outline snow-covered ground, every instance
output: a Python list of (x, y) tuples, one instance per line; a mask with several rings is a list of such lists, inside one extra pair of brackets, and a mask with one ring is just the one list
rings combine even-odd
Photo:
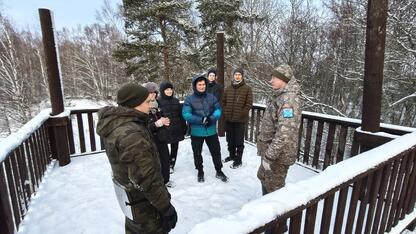
[[(110, 167), (104, 153), (72, 158), (70, 164), (64, 167), (60, 167), (56, 164), (50, 168), (39, 190), (33, 199), (27, 215), (21, 225), (18, 234), (46, 234), (50, 233), (71, 234), (76, 233), (95, 234), (110, 233), (115, 234), (124, 232), (124, 217), (119, 207), (113, 190)], [(176, 187), (168, 188), (172, 196), (172, 203), (176, 207), (179, 217), (177, 227), (170, 233), (187, 233), (197, 224), (215, 217), (220, 217), (238, 212), (245, 203), (261, 197), (261, 187), (256, 175), (260, 160), (256, 153), (256, 147), (247, 143), (243, 160), (243, 167), (236, 169), (229, 168), (230, 163), (224, 164), (224, 172), (230, 179), (228, 183), (224, 183), (215, 178), (215, 172), (208, 149), (204, 144), (203, 153), (206, 182), (202, 183), (196, 182), (196, 171), (194, 167), (190, 139), (186, 139), (180, 143), (178, 159), (174, 174), (170, 175)], [(295, 182), (313, 176), (315, 173), (300, 166), (295, 165), (290, 168), (287, 183)], [(220, 138), (223, 157), (227, 156), (225, 138)]]

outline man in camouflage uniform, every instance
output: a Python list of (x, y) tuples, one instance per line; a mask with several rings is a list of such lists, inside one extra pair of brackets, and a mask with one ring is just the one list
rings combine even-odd
[(279, 189), (285, 185), (285, 180), (289, 166), (293, 164), (296, 159), (298, 140), (298, 135), (301, 117), (301, 113), (299, 95), (299, 86), (293, 74), (292, 70), (289, 65), (284, 64), (279, 66), (273, 70), (271, 80), (269, 81), (274, 91), (273, 95), (267, 104), (261, 125), (260, 132), (257, 144), (258, 154), (261, 158), (261, 163), (257, 175), (262, 184), (263, 194), (269, 193)]
[(125, 224), (125, 229), (126, 233), (136, 233), (134, 234), (152, 233), (165, 234), (175, 227), (177, 220), (177, 214), (174, 207), (170, 204), (170, 195), (165, 186), (161, 173), (161, 168), (157, 149), (153, 141), (152, 136), (148, 128), (148, 123), (151, 98), (147, 89), (139, 85), (133, 84), (126, 84), (117, 92), (117, 107), (112, 106), (108, 106), (101, 109), (98, 114), (97, 133), (102, 137), (110, 164), (111, 165), (116, 194), (122, 210), (126, 217)]

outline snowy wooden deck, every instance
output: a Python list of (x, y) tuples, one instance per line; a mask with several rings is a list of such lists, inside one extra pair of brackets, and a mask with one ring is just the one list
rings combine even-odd
[[(21, 225), (18, 233), (37, 234), (59, 233), (63, 234), (76, 233), (100, 234), (105, 233), (124, 233), (124, 216), (119, 208), (115, 197), (111, 180), (111, 170), (104, 152), (73, 158), (71, 164), (61, 168), (56, 164), (49, 169), (38, 192), (32, 201), (27, 215)], [(234, 170), (229, 168), (229, 163), (224, 165), (223, 171), (230, 179), (228, 183), (224, 183), (215, 178), (215, 172), (208, 149), (204, 145), (203, 154), (206, 179), (205, 183), (197, 183), (196, 178), (196, 171), (194, 167), (190, 138), (180, 143), (178, 159), (175, 173), (170, 176), (176, 186), (168, 189), (172, 196), (172, 201), (178, 212), (179, 217), (177, 227), (170, 233), (187, 233), (197, 224), (215, 217), (219, 217), (237, 212), (243, 204), (261, 197), (261, 187), (256, 175), (260, 160), (256, 153), (256, 147), (250, 144), (246, 144), (242, 167)], [(295, 182), (314, 175), (315, 173), (296, 164), (290, 168), (287, 183)], [(227, 155), (225, 138), (220, 138), (223, 158)]]

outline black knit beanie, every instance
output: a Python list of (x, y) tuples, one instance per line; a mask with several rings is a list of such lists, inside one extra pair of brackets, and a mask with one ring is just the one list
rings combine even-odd
[(209, 76), (209, 74), (213, 73), (216, 77), (216, 69), (214, 68), (210, 68), (207, 73), (207, 76)]
[(120, 88), (117, 93), (117, 103), (121, 106), (129, 107), (133, 108), (138, 106), (144, 102), (147, 98), (149, 94), (148, 90), (144, 87), (140, 85), (131, 83), (127, 83)]
[(244, 72), (243, 68), (236, 68), (235, 70), (234, 68), (233, 75), (236, 73), (240, 73), (243, 77), (244, 76)]

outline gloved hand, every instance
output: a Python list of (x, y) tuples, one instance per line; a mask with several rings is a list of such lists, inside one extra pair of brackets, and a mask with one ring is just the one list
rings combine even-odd
[(202, 124), (205, 126), (210, 126), (212, 122), (210, 118), (211, 117), (204, 117), (202, 121)]
[(177, 220), (177, 213), (175, 209), (171, 204), (168, 209), (163, 213), (161, 218), (163, 229), (167, 232), (168, 232), (176, 226)]

